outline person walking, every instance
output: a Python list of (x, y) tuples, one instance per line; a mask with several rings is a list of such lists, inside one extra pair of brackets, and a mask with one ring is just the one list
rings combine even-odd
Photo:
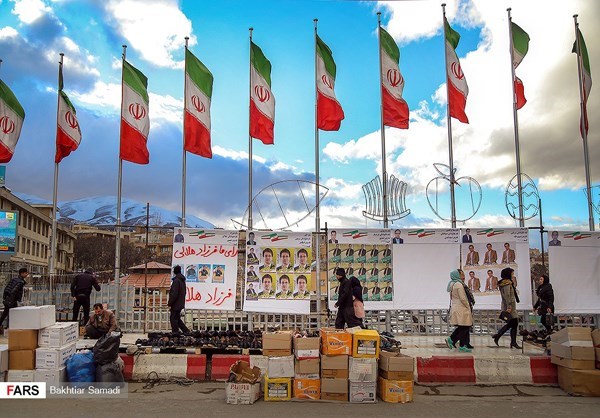
[(91, 268), (87, 268), (84, 272), (77, 275), (73, 280), (71, 286), (71, 295), (73, 298), (73, 312), (72, 321), (77, 323), (80, 309), (83, 308), (83, 322), (84, 326), (88, 324), (89, 320), (90, 304), (90, 296), (93, 288), (94, 289), (99, 292), (101, 288), (96, 279)]
[(451, 279), (447, 286), (447, 290), (450, 294), (450, 305), (449, 324), (456, 326), (455, 330), (446, 340), (449, 349), (455, 348), (455, 344), (459, 341), (459, 351), (468, 353), (472, 351), (470, 344), (470, 328), (473, 324), (472, 309), (472, 304), (468, 296), (469, 291), (464, 282), (465, 276), (463, 271), (459, 269), (451, 272), (450, 277)]
[(351, 276), (350, 281), (352, 290), (352, 294), (354, 313), (356, 317), (360, 322), (361, 328), (366, 328), (364, 324), (365, 313), (362, 292), (362, 286), (359, 280), (355, 276)]
[(541, 322), (549, 333), (553, 327), (550, 318), (554, 311), (554, 294), (552, 286), (549, 281), (549, 276), (545, 275), (541, 275), (538, 280), (538, 285), (536, 292), (538, 298), (533, 308), (541, 317)]
[(343, 329), (345, 324), (350, 327), (360, 326), (361, 322), (355, 315), (354, 310), (352, 289), (350, 280), (346, 276), (346, 271), (342, 268), (336, 268), (335, 275), (339, 282), (338, 291), (338, 299), (334, 306), (339, 309), (338, 310), (335, 323), (335, 329)]
[(181, 331), (188, 334), (189, 330), (181, 319), (181, 311), (185, 308), (186, 290), (186, 279), (181, 273), (181, 266), (176, 265), (173, 269), (174, 277), (169, 291), (168, 306), (170, 310), (170, 322), (172, 330), (172, 333), (176, 334)]
[[(10, 279), (3, 292), (3, 301), (4, 309), (0, 319), (0, 332), (4, 332), (2, 325), (5, 319), (9, 319), (9, 313), (10, 309), (17, 307), (19, 302), (22, 302), (23, 294), (23, 290), (26, 283), (25, 280), (29, 274), (26, 268), (20, 268), (18, 274), (18, 276)], [(7, 329), (9, 325), (9, 321), (7, 321)]]
[(515, 279), (514, 270), (511, 268), (506, 268), (501, 271), (501, 279), (498, 284), (500, 291), (502, 300), (501, 309), (509, 313), (510, 318), (504, 326), (499, 330), (497, 334), (492, 335), (495, 344), (499, 347), (499, 340), (509, 329), (511, 339), (510, 348), (522, 349), (522, 347), (517, 344), (518, 316), (516, 305), (518, 298), (514, 284)]

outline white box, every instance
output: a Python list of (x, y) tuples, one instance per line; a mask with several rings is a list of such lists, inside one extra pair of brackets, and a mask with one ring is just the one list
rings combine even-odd
[(9, 370), (7, 374), (7, 382), (34, 382), (34, 370)]
[(67, 381), (66, 376), (66, 368), (67, 367), (63, 366), (58, 369), (36, 369), (34, 372), (34, 382), (46, 382), (48, 386), (54, 386), (56, 387), (61, 386), (62, 383)]
[(79, 329), (78, 328), (78, 323), (74, 322), (61, 322), (45, 328), (39, 331), (38, 344), (41, 347), (61, 347), (70, 343), (78, 340)]
[(377, 382), (377, 377), (378, 364), (376, 358), (359, 358), (349, 357), (349, 380), (357, 382)]
[(260, 375), (264, 377), (267, 373), (268, 369), (268, 363), (269, 357), (261, 355), (250, 355), (249, 358), (249, 363), (251, 368), (256, 367), (257, 367), (262, 370)]
[(67, 359), (76, 352), (76, 343), (74, 342), (59, 348), (46, 347), (36, 348), (36, 369), (57, 369), (64, 365)]
[(287, 378), (294, 377), (295, 373), (294, 362), (294, 356), (284, 356), (282, 357), (269, 357), (268, 364), (268, 377), (272, 379), (275, 378)]
[(226, 404), (252, 404), (260, 398), (261, 393), (260, 384), (258, 383), (253, 384), (247, 383), (239, 383), (231, 382), (227, 383), (226, 390)]
[(55, 324), (55, 305), (46, 305), (44, 306), (27, 306), (14, 308), (10, 310), (9, 324), (9, 328), (16, 329), (34, 329), (39, 330)]
[(375, 403), (377, 395), (377, 382), (360, 382), (350, 381), (349, 386), (349, 399), (350, 403)]
[(8, 358), (9, 354), (8, 349), (8, 345), (2, 344), (4, 345), (0, 345), (0, 373), (8, 370)]

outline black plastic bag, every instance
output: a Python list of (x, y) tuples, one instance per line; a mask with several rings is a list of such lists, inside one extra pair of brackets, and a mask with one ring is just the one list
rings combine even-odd
[(93, 348), (94, 358), (95, 362), (99, 365), (103, 365), (114, 362), (118, 358), (120, 342), (122, 333), (118, 332), (112, 332), (106, 334), (97, 341)]
[(96, 368), (96, 382), (108, 383), (111, 382), (124, 382), (124, 379), (122, 371), (122, 359), (121, 364), (117, 361), (111, 362), (106, 364), (100, 365)]

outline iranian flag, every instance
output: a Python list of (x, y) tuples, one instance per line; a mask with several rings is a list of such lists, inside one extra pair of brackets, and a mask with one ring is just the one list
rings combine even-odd
[(55, 163), (60, 163), (62, 159), (78, 148), (82, 137), (75, 109), (68, 97), (63, 90), (63, 82), (62, 63), (59, 68), (59, 82), (57, 120), (58, 125), (57, 127), (56, 148)]
[(400, 51), (393, 39), (386, 30), (380, 27), (380, 39), (381, 73), (383, 112), (383, 125), (404, 129), (408, 129), (409, 125), (409, 109), (406, 101), (402, 98), (402, 94), (404, 85), (404, 80), (399, 68)]
[[(516, 24), (511, 22), (512, 38), (513, 66), (515, 70), (519, 65), (527, 53), (530, 39), (528, 34), (520, 27)], [(519, 109), (525, 105), (526, 101), (524, 93), (524, 87), (522, 82), (515, 74), (514, 87), (516, 98), (516, 108)]]
[(457, 55), (455, 51), (458, 45), (461, 36), (451, 28), (446, 18), (444, 16), (445, 38), (447, 69), (448, 99), (450, 116), (464, 123), (469, 123), (468, 118), (465, 112), (466, 102), (468, 94), (468, 86)]
[(317, 34), (316, 39), (316, 65), (317, 77), (316, 81), (317, 89), (317, 127), (322, 130), (329, 131), (339, 131), (341, 122), (344, 118), (344, 113), (342, 108), (336, 97), (334, 89), (336, 73), (336, 65), (333, 58), (331, 50), (321, 39)]
[(150, 124), (148, 112), (149, 108), (149, 102), (147, 88), (147, 79), (145, 75), (130, 64), (125, 60), (123, 60), (123, 74), (122, 97), (120, 152), (120, 158), (124, 160), (139, 164), (149, 164), (149, 153), (147, 147), (147, 140)]
[(271, 64), (257, 45), (251, 42), (251, 67), (250, 88), (251, 92), (250, 103), (250, 128), (249, 132), (251, 137), (259, 139), (266, 145), (274, 143), (274, 131), (275, 99), (271, 90)]
[(185, 65), (185, 75), (186, 79), (185, 88), (184, 145), (186, 151), (208, 158), (212, 158), (210, 126), (211, 128), (210, 110), (213, 82), (213, 76), (206, 66), (186, 48)]
[(577, 34), (579, 41), (580, 51), (577, 47), (577, 39), (573, 46), (572, 52), (577, 54), (579, 59), (581, 60), (581, 76), (583, 87), (583, 100), (582, 113), (580, 119), (580, 131), (583, 138), (585, 128), (585, 133), (587, 136), (589, 125), (588, 127), (587, 106), (587, 101), (591, 90), (592, 84), (591, 73), (588, 53), (586, 45), (581, 31), (577, 27)]
[(25, 113), (21, 105), (9, 87), (0, 79), (0, 163), (8, 163), (12, 158), (16, 145), (18, 141), (25, 116)]

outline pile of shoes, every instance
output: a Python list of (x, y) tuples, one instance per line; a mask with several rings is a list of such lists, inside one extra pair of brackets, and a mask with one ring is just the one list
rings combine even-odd
[(319, 330), (299, 331), (297, 330), (293, 332), (292, 339), (297, 338), (303, 338), (320, 337), (320, 333)]
[(380, 346), (381, 350), (387, 351), (398, 350), (401, 346), (401, 342), (395, 339), (394, 335), (386, 331), (382, 331), (384, 332), (380, 332)]
[(522, 336), (524, 341), (545, 347), (550, 340), (550, 335), (546, 329), (529, 331), (524, 329), (525, 330), (521, 330), (520, 335)]
[(225, 349), (226, 348), (262, 348), (262, 333), (260, 330), (248, 331), (232, 331), (199, 330), (183, 334), (175, 334), (167, 332), (154, 332), (148, 333), (148, 338), (140, 339), (136, 340), (136, 345), (142, 346), (163, 347), (205, 347)]

